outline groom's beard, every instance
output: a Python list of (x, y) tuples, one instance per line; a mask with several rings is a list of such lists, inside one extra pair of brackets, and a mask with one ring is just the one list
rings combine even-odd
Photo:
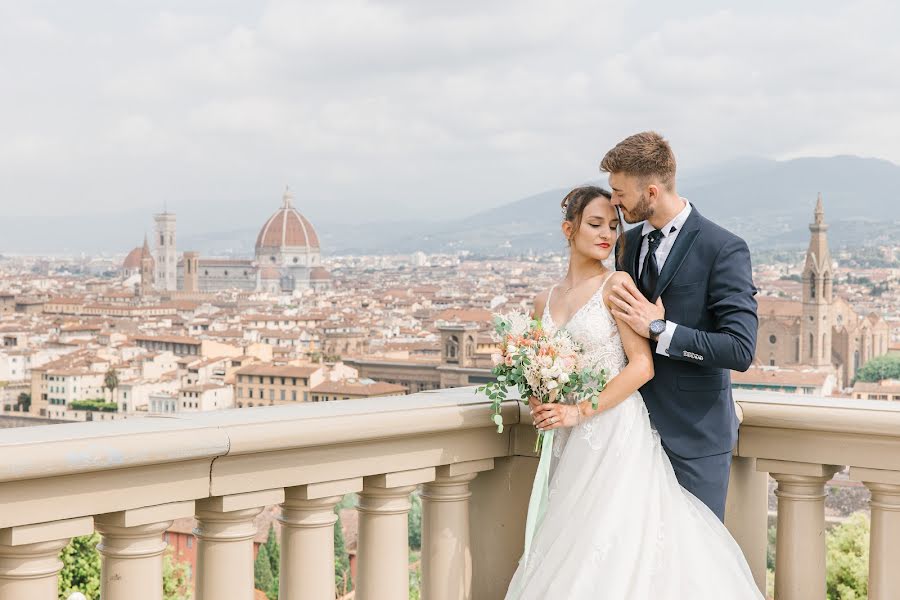
[(647, 220), (654, 214), (654, 210), (650, 206), (646, 196), (647, 195), (642, 193), (641, 197), (634, 207), (634, 208), (630, 210), (622, 208), (624, 219), (627, 223), (632, 224)]

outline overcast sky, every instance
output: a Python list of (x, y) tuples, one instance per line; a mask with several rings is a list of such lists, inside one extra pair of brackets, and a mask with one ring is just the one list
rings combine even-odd
[(748, 154), (778, 158), (806, 155), (857, 154), (900, 162), (900, 11), (892, 1), (792, 2), (762, 0), (734, 3), (659, 0), (642, 2), (489, 0), (298, 1), (0, 1), (0, 211), (15, 216), (168, 209), (194, 217), (202, 207), (216, 210), (198, 230), (257, 222), (278, 207), (284, 184), (291, 184), (299, 208), (315, 220), (360, 220), (460, 216), (544, 190), (598, 178), (597, 164), (605, 151), (626, 134), (653, 127), (670, 137), (683, 169)]

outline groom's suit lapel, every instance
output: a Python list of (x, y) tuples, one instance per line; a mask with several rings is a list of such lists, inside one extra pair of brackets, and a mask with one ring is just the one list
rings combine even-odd
[(637, 264), (642, 242), (641, 230), (641, 226), (637, 226), (626, 232), (624, 236), (626, 241), (625, 248), (622, 258), (622, 269), (629, 273), (634, 281), (638, 280), (639, 269)]
[(651, 302), (655, 303), (658, 298), (662, 295), (675, 276), (687, 257), (700, 232), (701, 224), (701, 217), (694, 205), (682, 229), (678, 234), (673, 247), (668, 256), (659, 277)]

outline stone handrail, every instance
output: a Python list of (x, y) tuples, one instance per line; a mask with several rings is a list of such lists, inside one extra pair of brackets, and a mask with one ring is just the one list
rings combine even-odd
[[(334, 599), (333, 544), (334, 507), (346, 493), (359, 492), (359, 557), (355, 597), (361, 600), (405, 598), (408, 581), (406, 524), (410, 492), (420, 485), (423, 503), (422, 596), (433, 600), (502, 598), (521, 551), (525, 512), (536, 461), (533, 451), (534, 431), (525, 408), (511, 401), (502, 406), (506, 430), (498, 435), (490, 419), (490, 403), (465, 387), (401, 397), (257, 408), (177, 416), (24, 428), (0, 431), (0, 600), (56, 598), (57, 554), (72, 536), (100, 532), (104, 599), (160, 600), (162, 533), (175, 518), (197, 516), (198, 568), (195, 577), (198, 600), (251, 598), (253, 518), (267, 505), (282, 505), (281, 599)], [(746, 553), (760, 587), (765, 585), (768, 472), (778, 481), (779, 523), (776, 587), (779, 599), (824, 598), (824, 484), (839, 467), (850, 466), (850, 476), (865, 483), (873, 493), (870, 599), (881, 600), (900, 587), (900, 570), (887, 567), (900, 559), (900, 407), (877, 401), (840, 400), (739, 392), (737, 400), (743, 420), (732, 472), (726, 522)]]

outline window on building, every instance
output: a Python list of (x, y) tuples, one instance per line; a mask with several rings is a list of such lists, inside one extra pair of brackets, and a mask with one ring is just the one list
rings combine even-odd
[(774, 335), (770, 335), (769, 337), (769, 341), (771, 344), (775, 344), (777, 340), (776, 336)]
[(280, 399), (281, 401), (285, 401), (286, 397), (286, 392), (283, 388), (281, 391), (280, 389)]
[(296, 390), (292, 390), (291, 393), (291, 400), (294, 402), (296, 402), (297, 398), (297, 394)]
[(275, 399), (275, 391), (274, 389), (270, 389), (269, 392), (269, 399), (270, 401), (274, 401)]

